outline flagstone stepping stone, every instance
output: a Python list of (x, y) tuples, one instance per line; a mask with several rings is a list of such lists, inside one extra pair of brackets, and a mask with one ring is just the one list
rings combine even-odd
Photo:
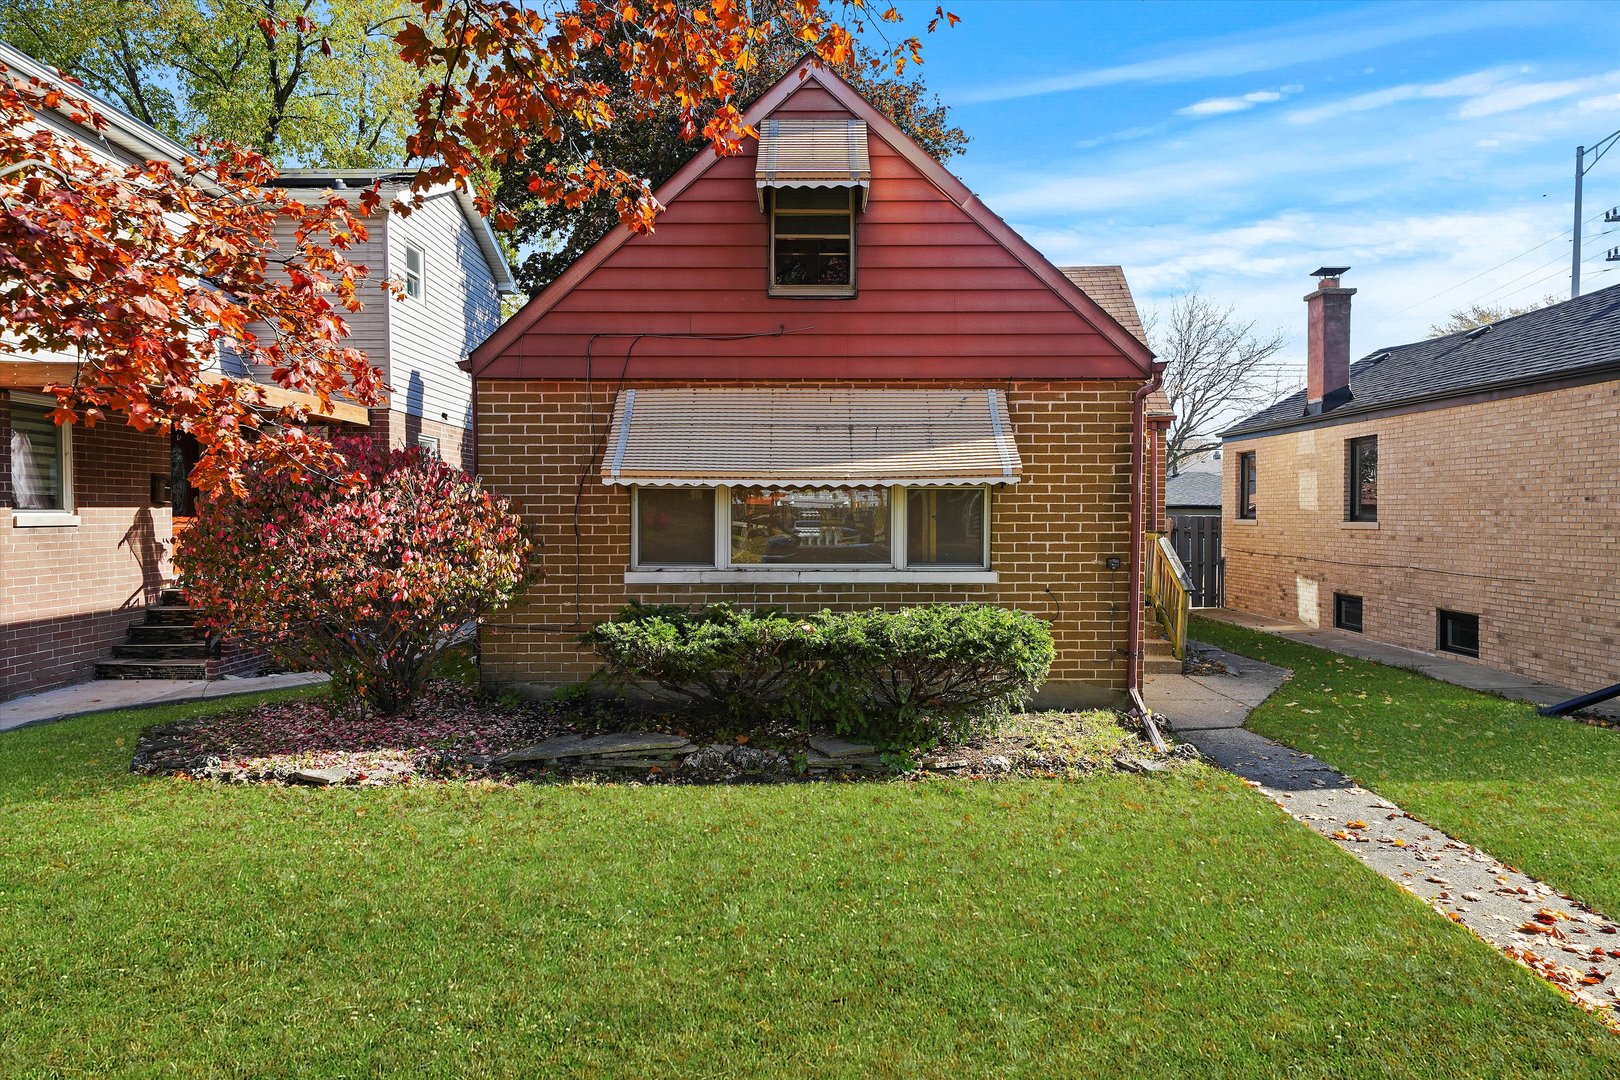
[(881, 755), (876, 753), (836, 757), (813, 751), (807, 755), (807, 766), (811, 769), (882, 769), (887, 766)]
[(814, 736), (808, 739), (808, 746), (819, 755), (829, 759), (841, 759), (871, 756), (877, 753), (875, 745), (850, 741), (834, 736)]
[(516, 749), (496, 756), (493, 761), (500, 764), (592, 757), (617, 754), (638, 756), (653, 754), (666, 758), (691, 752), (696, 746), (684, 737), (652, 732), (628, 732), (592, 736), (572, 735), (557, 736), (528, 747)]
[(328, 786), (347, 783), (353, 776), (351, 769), (346, 766), (333, 766), (324, 768), (310, 768), (295, 770), (288, 777), (289, 782), (317, 786)]

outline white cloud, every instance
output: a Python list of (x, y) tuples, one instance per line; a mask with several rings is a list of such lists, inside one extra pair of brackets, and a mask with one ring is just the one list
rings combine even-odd
[(1277, 91), (1258, 91), (1238, 96), (1207, 99), (1176, 110), (1177, 115), (1199, 117), (1219, 115), (1243, 111), (1253, 108), (1257, 104), (1271, 103), (1283, 100), (1284, 94)]
[(1135, 83), (1169, 83), (1219, 77), (1235, 77), (1315, 63), (1426, 38), (1477, 32), (1485, 28), (1544, 21), (1550, 13), (1541, 5), (1508, 3), (1470, 4), (1463, 18), (1452, 8), (1403, 8), (1401, 16), (1390, 16), (1386, 8), (1356, 23), (1342, 12), (1272, 28), (1263, 34), (1231, 36), (1213, 45), (1155, 59), (972, 90), (956, 95), (961, 104), (1001, 101), (1097, 87)]
[(1459, 108), (1458, 115), (1463, 120), (1495, 115), (1590, 92), (1613, 84), (1620, 79), (1620, 71), (1589, 78), (1519, 84), (1496, 89), (1472, 98)]
[(1295, 124), (1310, 124), (1377, 109), (1402, 102), (1420, 99), (1443, 99), (1481, 96), (1493, 92), (1510, 79), (1517, 69), (1503, 66), (1483, 70), (1432, 83), (1411, 83), (1384, 88), (1289, 112), (1286, 119)]

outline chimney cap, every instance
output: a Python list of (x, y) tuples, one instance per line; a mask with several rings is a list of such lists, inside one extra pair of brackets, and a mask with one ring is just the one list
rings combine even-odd
[(1349, 270), (1351, 268), (1347, 266), (1338, 267), (1334, 266), (1323, 266), (1312, 272), (1311, 276), (1318, 277), (1338, 277)]

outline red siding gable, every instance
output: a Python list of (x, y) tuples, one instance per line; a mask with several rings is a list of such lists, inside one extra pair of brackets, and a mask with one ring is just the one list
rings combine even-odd
[[(1150, 357), (1139, 343), (980, 204), (910, 142), (843, 84), (823, 85), (831, 76), (812, 68), (812, 77), (794, 86), (763, 115), (861, 117), (869, 120), (872, 176), (869, 204), (857, 221), (857, 297), (794, 299), (767, 296), (768, 217), (759, 210), (752, 152), (722, 160), (706, 154), (665, 187), (668, 208), (651, 234), (626, 238), (622, 231), (604, 240), (474, 355), (474, 370), (483, 378), (617, 377), (633, 339), (630, 378), (940, 378), (1143, 379)], [(587, 351), (600, 362), (587, 370)], [(736, 335), (774, 335), (714, 341)]]

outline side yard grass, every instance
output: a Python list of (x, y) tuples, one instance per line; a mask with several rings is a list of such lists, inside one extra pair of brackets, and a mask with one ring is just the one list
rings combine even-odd
[(1620, 860), (1615, 857), (1615, 837), (1620, 828), (1620, 731), (1539, 715), (1535, 706), (1461, 688), (1417, 673), (1346, 656), (1210, 619), (1194, 619), (1191, 636), (1236, 653), (1294, 669), (1294, 677), (1248, 718), (1251, 730), (1316, 755), (1426, 821), (1555, 886), (1610, 917), (1620, 917)]
[(550, 1075), (1127, 1076), (1616, 1075), (1620, 1042), (1530, 974), (1396, 890), (1227, 775), (1199, 765), (1165, 778), (1113, 775), (1072, 782), (818, 784), (759, 787), (446, 785), (324, 790), (133, 777), (127, 764), (139, 730), (217, 704), (95, 716), (0, 735), (0, 1073)]

